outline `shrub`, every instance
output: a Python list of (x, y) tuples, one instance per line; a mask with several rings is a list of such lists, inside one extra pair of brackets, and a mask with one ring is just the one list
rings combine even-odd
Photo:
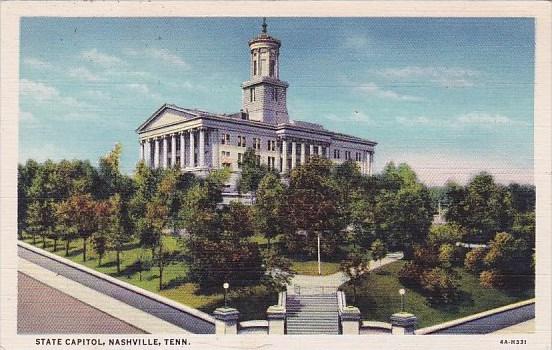
[(481, 272), (480, 277), (480, 285), (486, 288), (491, 288), (502, 287), (503, 285), (503, 280), (502, 276), (499, 271), (495, 269), (490, 269), (492, 270), (488, 270)]
[(449, 269), (451, 268), (453, 263), (455, 250), (455, 246), (449, 243), (445, 243), (440, 246), (439, 249), (438, 259), (442, 268)]
[(422, 276), (421, 283), (423, 289), (428, 295), (428, 300), (432, 303), (441, 303), (448, 304), (455, 300), (458, 293), (458, 279), (457, 275), (439, 267), (434, 268), (434, 269), (424, 272)]
[(484, 268), (484, 259), (487, 251), (483, 248), (476, 248), (467, 253), (464, 262), (464, 267), (469, 271), (475, 274), (479, 274)]
[(399, 280), (405, 287), (410, 288), (414, 288), (419, 286), (420, 284), (421, 277), (423, 273), (423, 268), (411, 261), (404, 265), (399, 272)]

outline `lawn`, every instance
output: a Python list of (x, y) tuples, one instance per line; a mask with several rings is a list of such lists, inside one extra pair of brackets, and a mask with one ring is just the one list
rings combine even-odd
[[(90, 243), (88, 244), (87, 261), (82, 262), (82, 240), (78, 240), (71, 243), (71, 248), (68, 256), (65, 256), (65, 250), (63, 242), (59, 242), (55, 254), (144, 289), (156, 293), (173, 300), (211, 314), (216, 308), (224, 305), (224, 297), (222, 293), (208, 294), (199, 294), (198, 285), (186, 280), (188, 269), (185, 261), (176, 261), (165, 267), (163, 277), (166, 288), (159, 290), (159, 270), (155, 266), (149, 271), (143, 271), (141, 281), (138, 274), (132, 267), (142, 250), (136, 242), (127, 244), (121, 256), (121, 273), (118, 275), (115, 260), (115, 252), (110, 252), (102, 259), (102, 265), (98, 267), (98, 260)], [(229, 306), (236, 307), (240, 312), (240, 320), (266, 319), (266, 308), (277, 303), (277, 294), (268, 290), (263, 286), (255, 286), (247, 288), (229, 290)], [(167, 248), (178, 249), (180, 243), (174, 237), (168, 237), (165, 241)], [(46, 251), (53, 252), (53, 240), (46, 239)], [(36, 246), (42, 249), (42, 239), (37, 237)], [(26, 238), (22, 240), (32, 245), (32, 238)]]
[[(297, 274), (310, 275), (318, 275), (318, 261), (298, 261), (296, 260), (292, 262), (292, 268)], [(340, 271), (340, 264), (335, 262), (321, 262), (321, 275), (329, 275)]]
[[(515, 293), (494, 289), (487, 289), (480, 286), (477, 276), (469, 273), (461, 268), (457, 268), (460, 278), (460, 298), (454, 305), (444, 306), (429, 306), (424, 296), (415, 291), (407, 289), (405, 300), (405, 311), (415, 314), (418, 318), (418, 329), (463, 317), (519, 301), (534, 298), (534, 290), (532, 286)], [(399, 289), (404, 288), (398, 280), (398, 273), (405, 263), (404, 261), (397, 261), (383, 267), (372, 273), (361, 281), (357, 287), (357, 305), (361, 311), (364, 320), (372, 320), (389, 322), (389, 317), (394, 313), (400, 311), (400, 297), (398, 293)], [(348, 283), (341, 287), (346, 292), (348, 304), (353, 305), (353, 289)]]

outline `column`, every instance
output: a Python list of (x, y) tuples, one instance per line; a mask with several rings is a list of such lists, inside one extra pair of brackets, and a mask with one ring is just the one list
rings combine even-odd
[(159, 139), (157, 138), (155, 139), (154, 148), (154, 168), (159, 168), (159, 155), (160, 151), (159, 146)]
[(285, 331), (286, 311), (285, 306), (278, 305), (274, 305), (267, 308), (268, 330), (268, 335), (284, 335)]
[(183, 169), (185, 168), (185, 141), (184, 132), (181, 132), (179, 136), (180, 138), (180, 168)]
[(294, 169), (296, 166), (296, 142), (294, 141), (292, 141), (292, 155), (291, 153), (292, 164), (291, 169)]
[(324, 156), (322, 154), (322, 146), (318, 145), (316, 146), (317, 148), (317, 153), (319, 157), (320, 157)]
[(205, 166), (204, 162), (205, 152), (205, 130), (206, 129), (202, 128), (199, 131), (199, 155), (198, 159), (199, 163), (199, 167), (203, 168)]
[(212, 158), (211, 167), (215, 169), (220, 168), (219, 159), (220, 155), (219, 154), (219, 132), (217, 128), (216, 130), (214, 130), (210, 133), (211, 137), (211, 152)]
[(194, 156), (195, 152), (194, 137), (194, 132), (195, 131), (191, 130), (189, 132), (189, 144), (190, 142), (189, 149), (189, 166), (190, 168), (194, 168), (195, 166)]
[(405, 312), (400, 312), (392, 315), (390, 319), (392, 327), (391, 331), (392, 335), (411, 335), (415, 334), (415, 329), (417, 321), (417, 317), (415, 315)]
[(311, 144), (309, 146), (309, 158), (312, 158), (314, 154), (314, 146), (315, 145)]
[(300, 163), (302, 166), (305, 162), (305, 143), (302, 142), (300, 145)]
[(167, 144), (168, 144), (166, 136), (163, 136), (163, 146), (162, 163), (162, 167), (166, 169), (168, 165), (168, 155), (167, 148), (168, 148)]
[(282, 168), (282, 173), (285, 173), (287, 170), (287, 140), (283, 139), (282, 142), (282, 152), (281, 156)]
[(140, 143), (140, 161), (144, 162), (144, 155), (145, 141), (141, 140)]
[(171, 166), (176, 166), (176, 134), (172, 134), (171, 139)]
[(370, 175), (370, 177), (373, 173), (373, 169), (374, 153), (372, 150), (370, 153), (369, 151), (369, 158), (368, 171), (368, 175)]
[(213, 314), (215, 321), (215, 331), (216, 335), (237, 335), (238, 331), (237, 326), (239, 315), (239, 310), (232, 308), (220, 307), (215, 310)]
[(342, 335), (360, 335), (360, 325), (361, 315), (360, 311), (357, 307), (351, 306), (345, 306), (341, 311), (340, 317), (342, 329)]

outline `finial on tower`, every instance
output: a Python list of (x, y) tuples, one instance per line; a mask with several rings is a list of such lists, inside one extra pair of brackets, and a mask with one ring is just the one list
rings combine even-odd
[(266, 34), (267, 32), (267, 30), (266, 17), (263, 17), (262, 32)]

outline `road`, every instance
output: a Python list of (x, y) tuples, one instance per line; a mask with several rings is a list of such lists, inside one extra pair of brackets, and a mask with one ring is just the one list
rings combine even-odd
[(214, 324), (193, 315), (186, 313), (171, 306), (150, 298), (82, 271), (34, 252), (21, 246), (18, 246), (18, 256), (40, 266), (95, 290), (157, 317), (180, 327), (192, 333), (201, 334), (215, 334), (215, 329)]

